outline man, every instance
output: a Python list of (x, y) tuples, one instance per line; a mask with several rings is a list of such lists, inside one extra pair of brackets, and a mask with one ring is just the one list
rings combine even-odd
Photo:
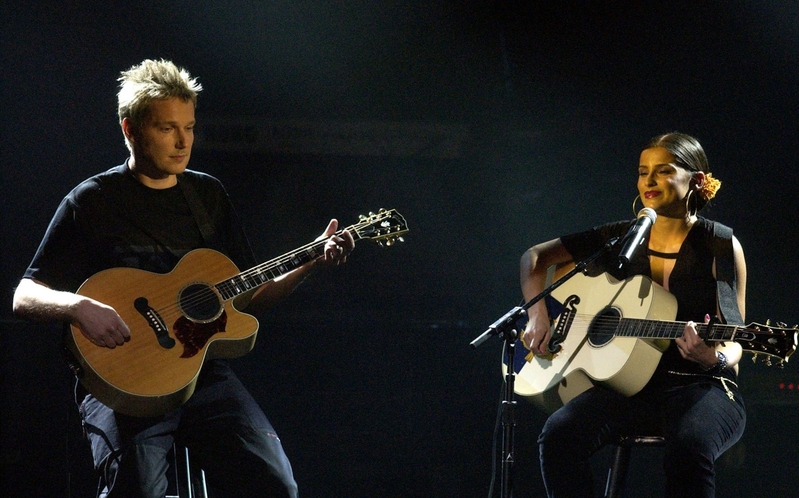
[[(222, 252), (242, 270), (255, 266), (255, 259), (224, 188), (214, 177), (187, 169), (192, 150), (196, 98), (202, 86), (184, 70), (167, 61), (146, 60), (121, 74), (118, 113), (130, 157), (121, 165), (83, 181), (64, 198), (14, 296), (14, 312), (31, 320), (56, 320), (75, 325), (88, 341), (100, 348), (125, 348), (131, 336), (129, 327), (112, 306), (74, 293), (86, 279), (103, 269), (129, 267), (159, 273), (169, 273), (187, 252), (204, 246)], [(206, 473), (214, 496), (297, 496), (297, 486), (282, 446), (266, 416), (223, 360), (210, 360), (202, 367), (194, 394), (180, 407), (160, 417), (135, 417), (116, 412), (89, 394), (78, 403), (102, 486), (101, 497), (163, 497), (166, 491), (166, 454), (175, 441), (187, 446)], [(315, 268), (344, 263), (355, 242), (346, 230), (337, 235), (338, 222), (332, 219), (320, 239), (326, 238), (323, 255), (259, 287), (251, 296), (251, 303), (263, 307), (273, 305), (293, 291)]]

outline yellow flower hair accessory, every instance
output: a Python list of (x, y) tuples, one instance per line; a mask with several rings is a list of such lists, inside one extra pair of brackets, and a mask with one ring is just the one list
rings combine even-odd
[(708, 201), (714, 198), (721, 185), (721, 181), (713, 177), (711, 173), (707, 173), (705, 176), (705, 181), (702, 187), (700, 188), (699, 193), (704, 200)]

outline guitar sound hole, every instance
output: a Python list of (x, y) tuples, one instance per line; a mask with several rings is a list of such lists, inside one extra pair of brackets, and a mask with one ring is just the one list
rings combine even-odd
[(222, 305), (218, 296), (214, 290), (206, 284), (197, 283), (189, 285), (182, 290), (179, 301), (181, 309), (186, 317), (195, 322), (208, 322), (217, 318), (222, 313)]
[(601, 346), (612, 340), (620, 322), (621, 316), (617, 309), (611, 308), (606, 308), (595, 316), (590, 328), (588, 335), (589, 341), (593, 346)]

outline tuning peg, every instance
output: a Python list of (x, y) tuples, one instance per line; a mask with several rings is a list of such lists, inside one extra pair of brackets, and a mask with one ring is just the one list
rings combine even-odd
[(764, 361), (764, 362), (766, 366), (771, 367), (772, 365), (772, 363), (771, 356), (767, 356)]
[(778, 327), (785, 328), (787, 327), (787, 324), (784, 322), (777, 322)]
[(401, 237), (398, 237), (398, 239), (400, 242), (404, 242), (405, 241), (403, 237), (399, 236)]
[(766, 326), (770, 326), (770, 319), (767, 319), (766, 322)]
[(782, 359), (780, 359), (777, 365), (779, 369), (784, 369), (785, 367), (785, 361)]
[(752, 357), (752, 361), (753, 363), (757, 363), (758, 357), (758, 353), (754, 353)]

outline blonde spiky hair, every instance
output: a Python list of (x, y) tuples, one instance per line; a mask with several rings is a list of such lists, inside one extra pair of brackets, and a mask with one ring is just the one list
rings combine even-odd
[[(154, 100), (163, 100), (176, 97), (184, 101), (190, 101), (196, 105), (197, 95), (202, 89), (201, 84), (184, 69), (178, 67), (170, 61), (162, 59), (158, 61), (147, 59), (125, 71), (120, 72), (120, 88), (118, 94), (118, 113), (120, 124), (126, 117), (138, 126), (149, 115), (150, 103)], [(131, 145), (126, 138), (126, 144), (130, 150)]]

